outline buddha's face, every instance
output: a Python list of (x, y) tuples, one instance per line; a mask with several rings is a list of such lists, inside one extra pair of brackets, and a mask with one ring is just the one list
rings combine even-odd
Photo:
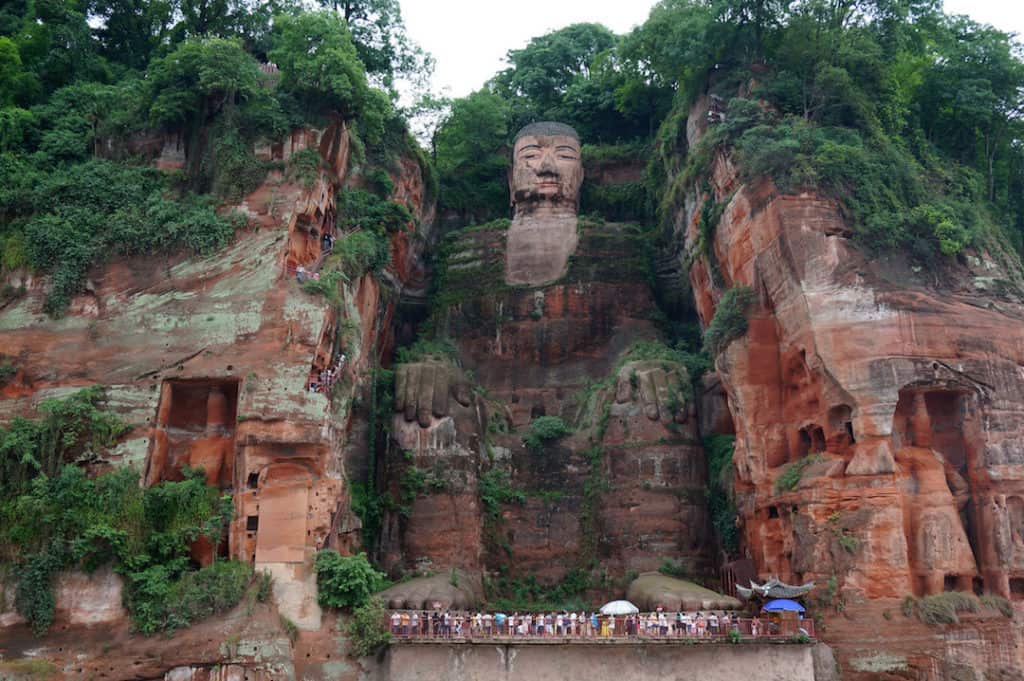
[(516, 214), (532, 211), (542, 207), (577, 210), (579, 191), (583, 178), (583, 172), (580, 156), (580, 143), (576, 138), (566, 135), (538, 136), (525, 135), (516, 141), (513, 152), (513, 163), (510, 178), (510, 189)]

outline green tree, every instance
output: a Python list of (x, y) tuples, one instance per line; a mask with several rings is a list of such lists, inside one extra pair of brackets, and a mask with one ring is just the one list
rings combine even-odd
[(487, 90), (480, 90), (453, 103), (450, 115), (437, 131), (435, 158), (441, 186), (440, 196), (441, 208), (454, 211), (469, 219), (483, 221), (496, 217), (507, 215), (509, 207), (507, 177), (510, 150), (509, 105), (505, 99)]
[(348, 27), (358, 55), (368, 74), (376, 76), (384, 87), (392, 89), (396, 77), (404, 78), (421, 87), (425, 85), (433, 68), (432, 58), (410, 40), (407, 33), (398, 0), (321, 0), (322, 4), (340, 12)]
[(269, 56), (279, 66), (281, 74), (280, 87), (296, 98), (306, 112), (315, 116), (339, 116), (345, 119), (356, 118), (363, 110), (370, 94), (363, 65), (360, 61), (348, 30), (341, 18), (331, 12), (321, 11), (293, 16), (279, 16), (275, 22), (274, 47)]
[(186, 40), (167, 56), (153, 60), (149, 67), (147, 77), (150, 87), (149, 117), (152, 123), (168, 129), (183, 131), (186, 142), (185, 149), (189, 177), (198, 178), (205, 150), (203, 130), (221, 113), (229, 114), (244, 100), (257, 92), (259, 80), (258, 65), (237, 40), (218, 38), (196, 38)]

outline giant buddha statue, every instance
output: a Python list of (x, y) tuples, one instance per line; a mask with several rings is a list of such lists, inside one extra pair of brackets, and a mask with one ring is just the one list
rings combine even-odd
[[(396, 400), (386, 464), (386, 484), (403, 499), (401, 510), (390, 514), (383, 532), (380, 559), (385, 566), (428, 573), (498, 570), (554, 582), (571, 570), (598, 564), (614, 574), (657, 569), (666, 559), (695, 568), (705, 560), (704, 461), (697, 431), (689, 378), (681, 365), (650, 353), (632, 352), (640, 341), (657, 341), (657, 309), (651, 289), (648, 236), (640, 227), (577, 218), (583, 173), (579, 135), (568, 125), (547, 122), (528, 125), (515, 136), (508, 178), (513, 220), (465, 229), (449, 245), (429, 329), (455, 346), (456, 356), (428, 355), (396, 367)], [(420, 606), (418, 593), (444, 601), (435, 589), (408, 587), (389, 594), (392, 605)], [(538, 424), (550, 424), (558, 416), (573, 432), (547, 437)], [(467, 600), (452, 587), (451, 602)]]
[(515, 138), (509, 182), (511, 200), (514, 216), (509, 230), (506, 257), (505, 280), (510, 284), (535, 286), (553, 282), (565, 274), (569, 256), (574, 252), (577, 244), (577, 213), (583, 176), (579, 139), (574, 129), (561, 123), (543, 122), (529, 125), (522, 129)]

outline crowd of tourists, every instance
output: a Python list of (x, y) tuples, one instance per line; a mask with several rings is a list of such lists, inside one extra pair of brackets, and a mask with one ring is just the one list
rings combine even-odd
[(675, 612), (656, 612), (609, 616), (593, 612), (517, 613), (508, 614), (500, 613), (436, 611), (395, 610), (388, 615), (389, 630), (396, 637), (417, 638), (559, 637), (594, 638), (628, 637), (692, 638), (696, 639), (733, 636), (754, 637), (772, 636), (777, 633), (776, 624), (758, 617), (742, 618), (736, 613), (719, 611)]
[(322, 370), (317, 374), (315, 379), (309, 382), (309, 392), (316, 392), (329, 393), (334, 384), (340, 376), (346, 361), (346, 356), (343, 352), (338, 358), (335, 365)]

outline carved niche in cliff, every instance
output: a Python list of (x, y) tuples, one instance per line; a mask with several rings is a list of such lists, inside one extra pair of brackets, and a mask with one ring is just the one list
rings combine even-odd
[(233, 469), (235, 428), (238, 393), (238, 380), (184, 380), (164, 382), (145, 478), (147, 486), (166, 480), (181, 480), (184, 466), (204, 469), (208, 484), (224, 489), (233, 488)]

